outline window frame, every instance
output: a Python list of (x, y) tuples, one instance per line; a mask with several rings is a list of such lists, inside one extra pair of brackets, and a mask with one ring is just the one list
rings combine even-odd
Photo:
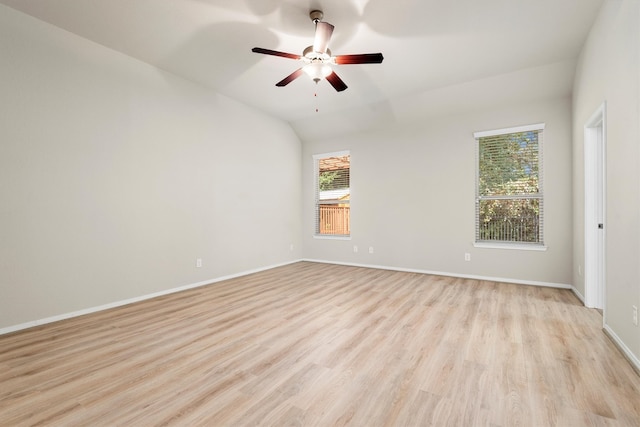
[[(350, 225), (351, 215), (351, 198), (352, 194), (351, 189), (351, 176), (352, 162), (350, 149), (338, 151), (318, 154), (313, 154), (314, 192), (314, 212), (313, 216), (314, 226), (313, 237), (319, 239), (342, 240), (351, 240), (351, 229)], [(320, 193), (319, 172), (320, 172), (319, 168), (320, 160), (335, 157), (343, 157), (345, 156), (349, 156), (349, 200), (343, 200), (339, 203), (321, 203), (319, 197)], [(319, 226), (319, 210), (321, 205), (330, 205), (333, 204), (349, 204), (349, 234), (330, 234), (320, 233)]]
[[(545, 214), (544, 203), (544, 166), (543, 152), (545, 123), (538, 123), (536, 124), (485, 131), (474, 132), (475, 146), (475, 201), (474, 240), (473, 247), (496, 249), (511, 249), (522, 250), (543, 251), (547, 250), (544, 239), (544, 218)], [(483, 138), (532, 131), (538, 132), (538, 193), (535, 195), (528, 194), (514, 195), (513, 197), (505, 196), (480, 196), (480, 139)], [(480, 200), (509, 199), (522, 199), (524, 198), (539, 199), (539, 226), (538, 224), (539, 241), (535, 242), (487, 240), (479, 240), (480, 210)]]

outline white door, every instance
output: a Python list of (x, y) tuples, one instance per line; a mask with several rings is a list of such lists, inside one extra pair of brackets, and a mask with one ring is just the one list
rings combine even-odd
[(604, 310), (605, 288), (605, 237), (606, 233), (605, 212), (605, 140), (606, 136), (605, 117), (605, 103), (593, 115), (585, 126), (584, 152), (585, 156), (585, 264), (584, 272), (585, 276), (585, 306)]

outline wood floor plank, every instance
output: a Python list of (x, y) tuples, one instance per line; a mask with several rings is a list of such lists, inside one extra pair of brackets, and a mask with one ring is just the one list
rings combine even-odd
[(27, 330), (0, 336), (0, 426), (52, 425), (57, 426), (181, 425), (368, 426), (640, 426), (640, 378), (601, 330), (601, 314), (586, 308), (567, 290), (306, 262), (302, 262)]

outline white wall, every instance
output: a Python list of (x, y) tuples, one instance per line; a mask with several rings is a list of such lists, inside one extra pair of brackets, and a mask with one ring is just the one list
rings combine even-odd
[[(305, 141), (303, 145), (303, 236), (305, 257), (312, 259), (474, 276), (563, 285), (571, 284), (572, 235), (571, 218), (571, 106), (569, 97), (516, 103), (464, 113), (426, 116), (419, 122), (391, 124), (373, 131), (314, 141)], [(544, 134), (545, 238), (548, 250), (543, 252), (478, 248), (473, 247), (475, 228), (475, 140), (472, 132), (532, 124), (546, 122)], [(313, 154), (325, 153), (340, 150), (351, 150), (351, 200), (352, 223), (351, 241), (314, 239)], [(471, 262), (464, 262), (464, 253), (471, 253)], [(374, 253), (369, 255), (368, 246), (374, 247)], [(353, 245), (358, 245), (358, 253), (353, 252)]]
[(640, 80), (640, 2), (633, 0), (606, 0), (586, 42), (579, 59), (574, 86), (573, 109), (574, 240), (573, 280), (577, 289), (584, 293), (584, 278), (579, 272), (579, 267), (584, 264), (584, 126), (602, 102), (606, 102), (606, 164), (606, 281), (605, 326), (635, 355), (636, 361), (640, 360), (640, 328), (632, 324), (632, 305), (640, 306)]
[[(233, 274), (300, 259), (301, 200), (299, 140), (288, 125), (199, 86), (0, 5), (0, 285), (0, 329)], [(197, 257), (203, 258), (203, 268), (194, 268)]]

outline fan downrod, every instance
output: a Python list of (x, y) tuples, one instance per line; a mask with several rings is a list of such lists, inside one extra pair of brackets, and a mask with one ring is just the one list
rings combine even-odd
[(312, 10), (309, 15), (311, 20), (316, 24), (323, 19), (323, 12), (318, 10)]

